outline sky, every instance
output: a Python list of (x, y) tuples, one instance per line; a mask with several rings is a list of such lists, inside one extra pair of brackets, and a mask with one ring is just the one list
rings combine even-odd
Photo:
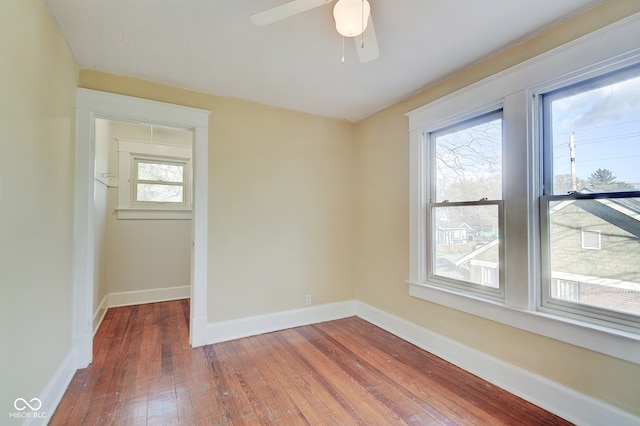
[(571, 134), (574, 134), (576, 158), (576, 174), (578, 178), (586, 180), (598, 168), (609, 169), (618, 180), (636, 185), (636, 189), (640, 189), (640, 76), (619, 83), (553, 101), (552, 111), (553, 129), (553, 145), (554, 175), (570, 174), (570, 156), (569, 143)]

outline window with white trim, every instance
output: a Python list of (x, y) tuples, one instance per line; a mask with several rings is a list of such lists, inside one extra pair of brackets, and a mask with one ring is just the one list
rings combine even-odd
[[(544, 193), (541, 199), (542, 247), (542, 307), (550, 312), (623, 325), (638, 325), (640, 317), (640, 190), (640, 171), (637, 165), (640, 160), (640, 66), (606, 73), (541, 94), (543, 140), (543, 183)], [(577, 293), (568, 297), (561, 284), (568, 280), (574, 283)]]
[[(411, 296), (514, 327), (640, 364), (640, 320), (638, 286), (640, 215), (640, 167), (617, 166), (625, 161), (640, 165), (640, 97), (636, 79), (640, 76), (639, 17), (556, 49), (409, 112), (410, 232), (409, 292)], [(439, 193), (438, 179), (450, 179), (438, 169), (437, 138), (465, 128), (475, 120), (497, 110), (502, 115), (501, 185), (493, 185), (503, 193), (460, 198)], [(496, 219), (497, 234), (490, 230), (481, 233), (470, 221), (457, 218), (442, 226), (453, 215), (452, 207), (478, 208), (486, 201)], [(453, 273), (463, 263), (478, 272), (477, 279)], [(584, 123), (586, 127), (569, 129), (560, 126), (571, 121)], [(455, 256), (456, 244), (471, 250)], [(586, 100), (593, 89), (598, 95), (596, 103)], [(439, 244), (451, 244), (445, 257)], [(445, 165), (458, 163), (455, 154)], [(572, 177), (571, 157), (577, 170)], [(461, 159), (473, 160), (473, 152)], [(495, 252), (493, 259), (483, 256)], [(627, 87), (615, 86), (626, 81)], [(626, 96), (618, 100), (613, 94)], [(593, 151), (600, 144), (599, 154)]]
[(191, 201), (192, 151), (190, 147), (154, 142), (118, 139), (118, 148), (120, 177), (118, 188), (118, 206), (117, 213), (119, 219), (191, 219)]
[(177, 207), (185, 207), (187, 199), (186, 177), (185, 173), (188, 162), (184, 160), (134, 156), (133, 161), (133, 170), (131, 182), (132, 204), (137, 206), (154, 207), (162, 207), (166, 206)]
[(582, 229), (581, 234), (582, 248), (589, 250), (601, 250), (601, 231), (583, 230)]
[(428, 140), (428, 188), (427, 222), (431, 230), (427, 235), (429, 246), (427, 260), (428, 280), (432, 283), (485, 297), (503, 300), (504, 286), (499, 273), (502, 262), (500, 239), (502, 218), (502, 161), (503, 139), (502, 110), (497, 110), (462, 121), (424, 135)]

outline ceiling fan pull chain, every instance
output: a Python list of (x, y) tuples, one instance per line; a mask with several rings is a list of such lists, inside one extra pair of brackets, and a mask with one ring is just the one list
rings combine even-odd
[(364, 19), (364, 1), (366, 0), (362, 0), (361, 13), (361, 19), (362, 17), (361, 23), (362, 27), (361, 38), (361, 48), (364, 48), (364, 32), (365, 28)]
[(344, 64), (345, 62), (345, 40), (344, 42), (345, 38), (346, 37), (342, 36), (342, 54), (341, 63)]

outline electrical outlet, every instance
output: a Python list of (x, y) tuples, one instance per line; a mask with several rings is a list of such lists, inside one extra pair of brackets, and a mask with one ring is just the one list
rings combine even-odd
[(312, 303), (312, 296), (313, 295), (310, 294), (306, 295), (305, 299), (306, 305), (311, 305)]

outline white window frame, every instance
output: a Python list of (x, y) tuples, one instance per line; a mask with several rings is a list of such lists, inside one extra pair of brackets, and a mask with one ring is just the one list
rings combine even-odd
[[(131, 205), (136, 207), (164, 209), (189, 208), (189, 184), (188, 173), (190, 169), (188, 160), (183, 158), (165, 157), (132, 154), (131, 161), (132, 165), (131, 178)], [(180, 182), (159, 182), (140, 179), (138, 173), (138, 165), (141, 163), (181, 166), (183, 171), (183, 180)], [(138, 199), (137, 188), (139, 184), (161, 184), (171, 186), (178, 186), (182, 188), (182, 202), (177, 202), (142, 201)]]
[[(433, 211), (437, 208), (463, 206), (497, 206), (499, 235), (501, 240), (504, 232), (503, 198), (496, 200), (489, 200), (485, 199), (473, 201), (451, 202), (440, 202), (436, 200), (437, 171), (435, 166), (436, 160), (436, 141), (437, 135), (450, 131), (456, 131), (485, 122), (485, 119), (499, 116), (502, 122), (502, 139), (501, 144), (503, 164), (504, 164), (505, 144), (504, 117), (502, 105), (491, 104), (491, 108), (471, 111), (469, 115), (452, 117), (451, 122), (443, 122), (442, 128), (423, 133), (425, 147), (424, 152), (426, 156), (423, 160), (426, 171), (425, 180), (425, 189), (427, 190), (426, 225), (433, 231), (425, 233), (427, 246), (434, 247), (437, 243), (437, 234)], [(446, 277), (434, 273), (435, 253), (428, 249), (425, 252), (426, 256), (425, 263), (426, 280), (432, 285), (447, 288), (480, 297), (498, 301), (504, 301), (504, 255), (503, 244), (499, 244), (499, 253), (498, 288), (491, 287)], [(503, 173), (501, 193), (504, 194), (504, 173)], [(455, 229), (452, 233), (454, 237), (461, 231)]]
[[(601, 231), (597, 230), (586, 230), (582, 229), (581, 232), (581, 248), (587, 250), (601, 250)], [(592, 235), (597, 241), (595, 245), (587, 244), (591, 239)]]
[[(541, 300), (540, 284), (543, 280), (540, 255), (540, 198), (542, 194), (542, 172), (539, 94), (640, 62), (640, 13), (476, 83), (408, 113), (410, 138), (410, 239), (409, 292), (412, 296), (491, 320), (632, 362), (640, 365), (640, 329), (621, 329), (540, 310)], [(427, 233), (429, 228), (426, 218), (426, 189), (428, 142), (425, 135), (455, 121), (460, 121), (499, 106), (503, 107), (505, 131), (504, 182), (505, 246), (505, 301), (493, 301), (433, 285), (427, 278)]]
[[(192, 218), (192, 148), (188, 147), (163, 143), (125, 139), (116, 139), (118, 144), (118, 156), (119, 174), (117, 219), (176, 219), (187, 220)], [(165, 162), (184, 164), (184, 203), (167, 203), (137, 202), (136, 197), (136, 174), (135, 165), (137, 159), (161, 163)]]
[[(540, 311), (565, 316), (579, 320), (584, 320), (607, 327), (612, 327), (630, 331), (634, 333), (640, 333), (640, 318), (636, 315), (615, 311), (597, 306), (582, 304), (577, 301), (565, 300), (551, 296), (551, 286), (556, 273), (551, 277), (551, 246), (549, 231), (550, 216), (549, 203), (556, 200), (561, 205), (577, 200), (588, 200), (606, 203), (612, 198), (636, 197), (640, 196), (640, 191), (553, 194), (552, 185), (553, 180), (552, 149), (547, 148), (544, 159), (541, 155), (541, 175), (549, 182), (548, 189), (543, 188), (540, 197), (541, 243), (541, 258), (542, 278), (539, 307)], [(589, 67), (579, 74), (573, 73), (536, 87), (534, 92), (537, 123), (541, 134), (545, 134), (544, 121), (548, 116), (543, 112), (544, 98), (551, 92), (565, 91), (569, 94), (588, 90), (601, 83), (606, 84), (619, 81), (620, 76), (639, 75), (640, 53), (638, 48), (635, 53), (631, 53), (619, 58), (608, 59), (597, 66)], [(581, 248), (587, 250), (601, 250), (600, 231), (582, 230), (581, 237)], [(584, 232), (598, 233), (598, 247), (585, 247), (584, 240)], [(551, 141), (544, 141), (544, 136), (540, 142), (543, 146)], [(550, 163), (545, 166), (544, 161)]]

